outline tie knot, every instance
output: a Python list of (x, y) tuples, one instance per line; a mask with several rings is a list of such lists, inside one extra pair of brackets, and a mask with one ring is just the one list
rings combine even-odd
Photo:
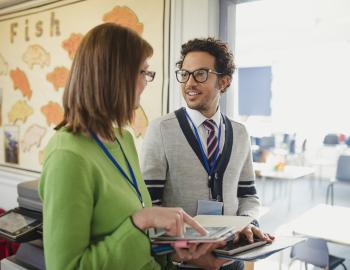
[(204, 121), (203, 124), (207, 129), (211, 132), (215, 131), (215, 123), (212, 119), (208, 119)]

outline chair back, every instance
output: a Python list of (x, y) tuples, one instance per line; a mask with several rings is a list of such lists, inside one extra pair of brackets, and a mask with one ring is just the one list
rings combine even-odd
[(324, 137), (323, 144), (326, 145), (338, 145), (339, 143), (339, 136), (336, 134), (328, 134)]
[(322, 268), (328, 267), (329, 261), (329, 252), (326, 240), (310, 238), (305, 241), (300, 243), (299, 243), (292, 248), (290, 256), (293, 259), (299, 260), (307, 263)]
[(350, 146), (350, 137), (349, 135), (345, 141), (345, 143), (349, 148)]
[(295, 154), (296, 152), (296, 142), (294, 138), (290, 140), (289, 143), (289, 154)]
[(347, 182), (347, 180), (350, 184), (350, 155), (340, 155), (337, 163), (336, 178), (337, 181)]
[(276, 144), (275, 141), (275, 137), (273, 136), (265, 136), (267, 137), (262, 137), (260, 140), (260, 147), (263, 149), (269, 149), (274, 148)]

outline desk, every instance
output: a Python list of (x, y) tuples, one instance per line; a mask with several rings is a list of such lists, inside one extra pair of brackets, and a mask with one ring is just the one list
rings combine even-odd
[(350, 208), (347, 207), (333, 206), (321, 204), (309, 210), (297, 218), (291, 225), (292, 230), (293, 234), (300, 235), (307, 237), (318, 238), (331, 242), (338, 244), (350, 246), (350, 235), (347, 230), (350, 226)]
[[(311, 208), (291, 222), (282, 226), (276, 234), (281, 235), (288, 235), (292, 234), (306, 237), (323, 239), (330, 242), (343, 245), (350, 246), (350, 235), (347, 231), (350, 226), (350, 208), (346, 207), (334, 206), (320, 204), (312, 208)], [(280, 256), (279, 269), (282, 270), (283, 252), (280, 252)]]
[(267, 178), (271, 178), (283, 180), (287, 180), (288, 182), (288, 209), (290, 209), (291, 205), (292, 183), (291, 181), (310, 175), (314, 173), (314, 169), (309, 167), (299, 166), (286, 165), (283, 171), (275, 171), (272, 167), (271, 165), (264, 163), (260, 163), (254, 162), (253, 164), (254, 170), (259, 172), (262, 178), (263, 183), (263, 199), (265, 199), (265, 188), (266, 180)]

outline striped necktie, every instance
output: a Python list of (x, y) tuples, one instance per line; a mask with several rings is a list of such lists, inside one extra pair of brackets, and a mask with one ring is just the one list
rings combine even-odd
[(214, 121), (210, 119), (211, 120), (205, 120), (203, 123), (203, 124), (206, 129), (208, 133), (207, 140), (207, 155), (209, 166), (212, 167), (213, 165), (215, 154), (216, 151), (218, 147), (218, 140), (216, 135), (215, 134), (215, 123)]

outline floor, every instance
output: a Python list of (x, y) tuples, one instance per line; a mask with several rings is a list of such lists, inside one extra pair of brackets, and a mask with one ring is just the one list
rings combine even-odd
[[(317, 177), (305, 177), (294, 182), (290, 206), (288, 201), (287, 190), (288, 185), (284, 182), (277, 182), (272, 179), (266, 181), (265, 192), (265, 198), (261, 198), (263, 205), (263, 214), (260, 219), (260, 226), (266, 232), (275, 232), (280, 226), (289, 222), (308, 209), (321, 203), (325, 203), (325, 196), (328, 183), (328, 179)], [(346, 186), (335, 187), (335, 205), (350, 207), (350, 185)], [(274, 269), (279, 269), (279, 264), (280, 254), (276, 254), (264, 260), (259, 261), (255, 263), (255, 270)], [(340, 257), (346, 258), (345, 264), (350, 270), (350, 247), (333, 244), (329, 244), (330, 253)], [(289, 249), (283, 253), (283, 262), (282, 269), (288, 269), (289, 259)], [(257, 185), (258, 193), (262, 191), (262, 182), (257, 178)], [(290, 269), (303, 269), (299, 263), (295, 262)], [(344, 230), (344, 234), (350, 233), (350, 228), (342, 228), (340, 223), (339, 228)], [(336, 269), (342, 269), (341, 266)]]

